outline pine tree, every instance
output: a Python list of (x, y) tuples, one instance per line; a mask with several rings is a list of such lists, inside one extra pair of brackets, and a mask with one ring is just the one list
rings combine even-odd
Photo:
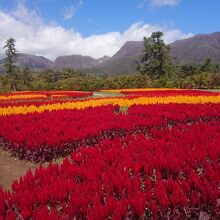
[(201, 65), (200, 72), (210, 72), (212, 69), (212, 59), (211, 58), (207, 58), (202, 66)]
[(32, 77), (30, 68), (26, 65), (25, 65), (21, 72), (21, 84), (27, 87), (28, 88), (30, 88), (31, 84), (32, 80), (33, 82), (33, 77)]
[(141, 64), (139, 65), (139, 69), (142, 74), (147, 74), (152, 79), (157, 79), (163, 77), (169, 77), (169, 76), (173, 70), (173, 67), (172, 62), (169, 56), (169, 52), (170, 48), (164, 42), (162, 38), (164, 33), (160, 32), (153, 32), (151, 36), (148, 38), (144, 37), (144, 52), (143, 56), (141, 60)]
[(16, 42), (14, 38), (9, 38), (6, 42), (5, 47), (4, 45), (3, 49), (7, 49), (5, 53), (6, 57), (4, 65), (5, 67), (6, 73), (6, 77), (9, 84), (12, 90), (16, 91), (16, 88), (18, 80), (18, 74), (14, 65), (15, 59), (16, 59), (16, 55), (17, 51), (15, 47), (15, 42)]

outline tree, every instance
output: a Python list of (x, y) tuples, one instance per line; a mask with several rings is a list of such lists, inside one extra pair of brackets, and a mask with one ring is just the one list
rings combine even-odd
[(16, 67), (14, 65), (15, 60), (17, 51), (15, 47), (15, 42), (16, 42), (14, 38), (9, 38), (6, 42), (5, 47), (4, 45), (3, 49), (6, 49), (5, 55), (6, 55), (5, 63), (4, 64), (7, 76), (7, 80), (10, 85), (11, 89), (14, 89), (12, 90), (16, 91), (16, 88), (18, 79), (18, 75), (16, 71)]
[(60, 74), (59, 73), (58, 71), (54, 71), (51, 69), (45, 69), (47, 70), (43, 70), (39, 75), (39, 78), (43, 80), (47, 83), (54, 83), (58, 81), (60, 79), (58, 79)]
[(200, 70), (200, 66), (196, 64), (187, 64), (185, 65), (179, 66), (178, 69), (178, 75), (183, 78), (187, 78), (185, 77), (193, 75), (195, 74), (198, 74)]
[(212, 69), (212, 60), (213, 59), (209, 58), (208, 59), (207, 58), (202, 66), (201, 65), (200, 71), (203, 72), (210, 72)]
[(151, 79), (156, 79), (166, 77), (168, 77), (171, 72), (173, 71), (173, 67), (172, 62), (169, 56), (169, 52), (170, 48), (164, 42), (162, 38), (164, 33), (160, 32), (153, 32), (151, 36), (151, 37), (148, 38), (144, 37), (144, 53), (140, 64), (138, 68), (142, 74), (146, 74), (150, 76)]
[(33, 80), (33, 78), (31, 74), (30, 68), (26, 65), (25, 65), (21, 72), (20, 76), (21, 84), (23, 87), (22, 89), (24, 90), (31, 89), (31, 83)]

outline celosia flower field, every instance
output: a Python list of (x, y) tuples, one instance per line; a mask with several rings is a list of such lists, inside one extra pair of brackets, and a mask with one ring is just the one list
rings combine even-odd
[(106, 219), (197, 219), (203, 215), (216, 219), (220, 218), (220, 94), (195, 90), (143, 89), (141, 90), (131, 90), (113, 91), (123, 93), (124, 97), (78, 100), (55, 100), (51, 102), (28, 102), (24, 100), (20, 102), (0, 103), (0, 139), (2, 147), (21, 159), (37, 162), (51, 161), (56, 158), (68, 156), (60, 165), (51, 163), (47, 168), (40, 167), (33, 173), (29, 170), (26, 175), (15, 181), (10, 192), (0, 189), (0, 219)]
[(66, 98), (80, 98), (90, 96), (94, 93), (88, 92), (69, 91), (36, 91), (34, 92), (30, 91), (26, 91), (24, 92), (13, 92), (15, 93), (4, 94), (0, 95), (0, 104), (5, 104), (3, 103), (9, 101), (9, 103), (13, 101), (20, 101), (25, 100), (29, 101), (38, 100), (42, 100), (46, 101), (47, 99)]

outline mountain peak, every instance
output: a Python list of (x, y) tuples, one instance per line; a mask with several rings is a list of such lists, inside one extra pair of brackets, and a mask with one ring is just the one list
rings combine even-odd
[(83, 69), (90, 68), (97, 66), (102, 63), (103, 63), (109, 59), (111, 57), (105, 56), (104, 57), (97, 59), (95, 59), (89, 56), (75, 55), (70, 55), (68, 56), (62, 56), (58, 57), (55, 61), (55, 67), (60, 68), (67, 67), (80, 69), (85, 68)]
[(173, 60), (175, 64), (179, 64), (196, 63), (201, 63), (208, 58), (212, 58), (213, 62), (218, 63), (220, 63), (220, 32), (214, 32), (216, 33), (206, 34), (201, 34), (185, 39), (176, 41), (176, 42), (170, 44), (171, 49), (170, 53)]
[(122, 58), (135, 57), (141, 55), (143, 50), (144, 45), (143, 41), (127, 41), (116, 54), (112, 56), (111, 60), (114, 60)]
[(105, 62), (110, 59), (110, 57), (105, 55), (105, 56), (102, 57), (98, 59), (98, 62), (101, 64)]

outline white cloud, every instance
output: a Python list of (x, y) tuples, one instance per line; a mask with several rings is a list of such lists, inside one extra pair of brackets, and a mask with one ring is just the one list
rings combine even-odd
[(150, 0), (151, 4), (152, 5), (157, 7), (166, 6), (173, 6), (177, 4), (178, 2), (178, 0)]
[(137, 7), (140, 9), (144, 7), (144, 5), (148, 3), (152, 6), (155, 7), (170, 6), (174, 6), (178, 4), (179, 0), (142, 0)]
[(137, 6), (138, 10), (139, 9), (145, 8), (144, 7), (148, 0), (142, 0)]
[(62, 14), (63, 14), (64, 20), (70, 20), (75, 14), (78, 9), (83, 3), (83, 2), (84, 1), (80, 0), (75, 4), (71, 5), (70, 7), (66, 7), (61, 10)]
[(5, 12), (0, 10), (0, 55), (1, 57), (4, 53), (3, 47), (7, 38), (12, 37), (16, 38), (16, 47), (19, 52), (24, 53), (28, 53), (45, 56), (46, 57), (53, 60), (58, 56), (75, 54), (88, 55), (97, 58), (107, 55), (111, 56), (127, 41), (142, 40), (144, 36), (150, 36), (152, 32), (160, 30), (164, 32), (165, 34), (164, 38), (167, 44), (173, 41), (191, 36), (191, 34), (185, 34), (177, 29), (172, 29), (155, 25), (140, 23), (133, 23), (128, 29), (121, 32), (112, 32), (101, 34), (96, 34), (86, 37), (84, 37), (73, 29), (67, 29), (58, 25), (47, 24), (43, 20), (35, 11), (27, 9), (24, 5), (19, 4), (14, 12)]

